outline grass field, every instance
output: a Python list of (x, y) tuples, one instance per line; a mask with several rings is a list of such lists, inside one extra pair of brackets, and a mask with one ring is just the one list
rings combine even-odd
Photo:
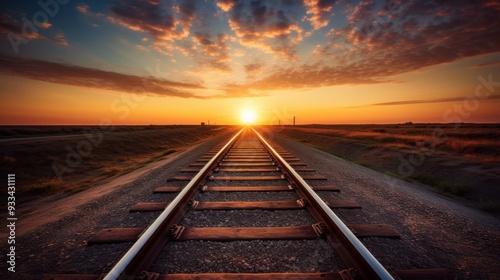
[(500, 125), (496, 124), (401, 124), (399, 125), (323, 125), (289, 126), (274, 127), (275, 133), (318, 148), (346, 159), (391, 175), (408, 180), (415, 180), (434, 187), (437, 192), (450, 196), (465, 198), (485, 211), (500, 212), (500, 140)]
[(19, 200), (26, 202), (50, 195), (78, 192), (87, 189), (108, 178), (129, 172), (194, 144), (221, 134), (229, 129), (212, 126), (108, 126), (5, 126), (0, 128), (0, 167), (2, 174), (15, 173), (18, 196)]

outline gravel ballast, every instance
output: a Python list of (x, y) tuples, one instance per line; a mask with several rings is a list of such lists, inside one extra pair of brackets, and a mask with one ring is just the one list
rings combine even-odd
[(269, 241), (254, 240), (250, 241), (215, 242), (207, 241), (196, 241), (174, 242), (167, 245), (167, 250), (160, 255), (152, 270), (161, 273), (182, 273), (235, 272), (256, 273), (283, 272), (318, 272), (333, 271), (344, 268), (340, 259), (336, 257), (336, 253), (330, 244), (321, 238), (316, 240)]

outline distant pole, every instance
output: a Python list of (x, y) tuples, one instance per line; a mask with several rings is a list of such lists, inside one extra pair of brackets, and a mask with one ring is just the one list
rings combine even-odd
[(293, 124), (295, 127), (295, 115), (293, 118)]

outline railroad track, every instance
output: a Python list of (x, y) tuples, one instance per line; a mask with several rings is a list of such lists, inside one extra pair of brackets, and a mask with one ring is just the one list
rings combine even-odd
[[(359, 239), (368, 237), (399, 238), (399, 234), (391, 225), (379, 224), (344, 224), (331, 209), (342, 208), (362, 208), (353, 200), (323, 200), (315, 191), (339, 192), (338, 188), (327, 184), (327, 178), (317, 174), (298, 159), (282, 148), (268, 143), (254, 128), (247, 127), (242, 129), (225, 144), (215, 148), (190, 166), (179, 171), (181, 175), (168, 178), (166, 186), (156, 187), (155, 193), (179, 193), (172, 201), (152, 202), (139, 202), (130, 208), (130, 212), (160, 212), (158, 218), (147, 228), (113, 228), (103, 229), (87, 242), (89, 246), (102, 244), (130, 242), (134, 244), (111, 270), (98, 275), (59, 274), (43, 276), (44, 280), (55, 279), (95, 280), (128, 279), (156, 280), (161, 279), (373, 279), (454, 279), (447, 271), (439, 269), (387, 271), (365, 247)], [(298, 272), (292, 267), (291, 271), (279, 271), (263, 266), (263, 270), (243, 261), (243, 269), (236, 268), (221, 272), (221, 268), (212, 267), (207, 271), (194, 270), (189, 273), (172, 273), (166, 264), (177, 259), (178, 255), (169, 255), (169, 245), (181, 242), (208, 242), (224, 244), (228, 242), (243, 242), (243, 248), (250, 248), (255, 240), (266, 242), (284, 241), (291, 242), (303, 242), (308, 239), (314, 242), (330, 243), (332, 250), (324, 253), (331, 255), (326, 271), (312, 271)], [(297, 217), (297, 221), (312, 221), (306, 224), (291, 223), (282, 226), (279, 222), (266, 224), (266, 213), (285, 211)], [(222, 251), (206, 252), (209, 256), (227, 263), (233, 260), (241, 260), (245, 255), (244, 249), (234, 250), (218, 258)], [(196, 226), (197, 221), (210, 219), (204, 212), (220, 216), (227, 215), (224, 223), (232, 225)], [(257, 218), (265, 222), (255, 222), (256, 217), (242, 218), (258, 210)], [(240, 218), (230, 220), (234, 212), (240, 213)], [(309, 255), (307, 248), (298, 254)], [(270, 245), (265, 245), (261, 248), (275, 248)]]

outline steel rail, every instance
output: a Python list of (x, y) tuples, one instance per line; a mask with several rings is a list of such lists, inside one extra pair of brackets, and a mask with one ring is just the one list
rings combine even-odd
[(321, 218), (327, 227), (339, 240), (330, 240), (333, 244), (335, 248), (348, 267), (353, 267), (362, 279), (395, 279), (368, 250), (352, 232), (313, 190), (303, 178), (296, 172), (256, 130), (252, 128), (262, 143), (283, 168), (285, 172), (289, 175), (291, 180), (301, 189), (308, 199), (309, 202), (321, 216)]
[(185, 206), (186, 199), (193, 193), (194, 189), (198, 188), (201, 181), (205, 179), (211, 170), (229, 149), (239, 136), (245, 129), (244, 127), (209, 161), (205, 165), (189, 182), (175, 198), (158, 217), (147, 229), (125, 254), (105, 276), (104, 280), (115, 280), (124, 275), (136, 262), (140, 262), (143, 255), (147, 253), (148, 244), (152, 244), (154, 238), (164, 233), (166, 224), (182, 210), (181, 208)]

